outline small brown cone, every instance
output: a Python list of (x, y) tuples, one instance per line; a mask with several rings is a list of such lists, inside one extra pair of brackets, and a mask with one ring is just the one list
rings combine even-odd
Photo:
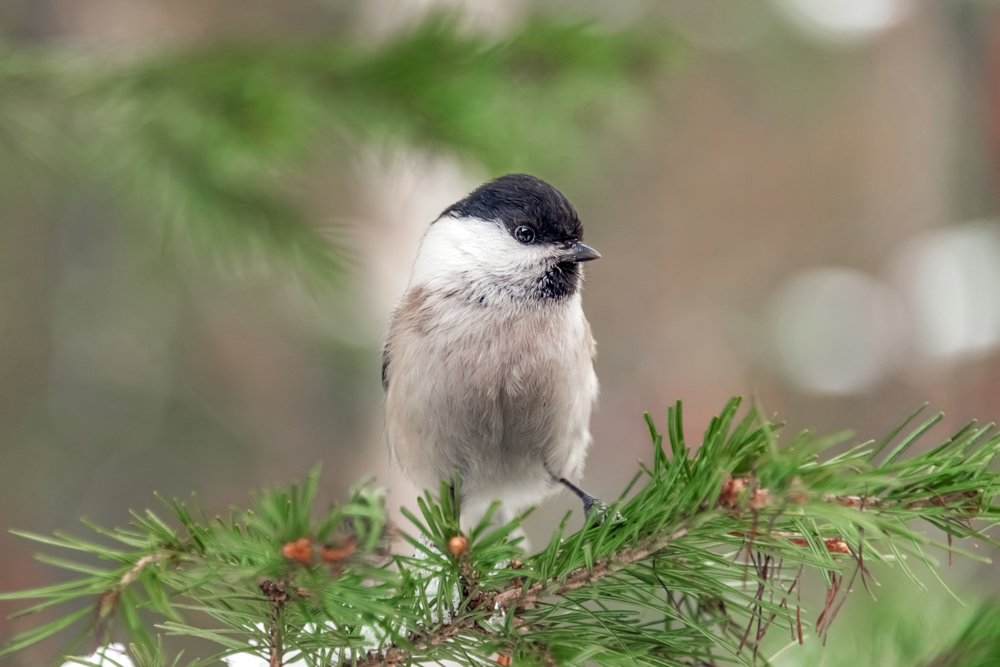
[(449, 541), (449, 551), (456, 557), (461, 557), (468, 553), (468, 540), (465, 536), (459, 535), (451, 538)]
[(310, 565), (312, 557), (312, 545), (308, 538), (303, 537), (293, 542), (289, 542), (282, 547), (282, 554), (285, 558), (298, 560), (303, 565)]
[(321, 554), (321, 558), (324, 563), (335, 563), (343, 560), (349, 557), (356, 551), (357, 545), (357, 539), (352, 536), (345, 539), (340, 545), (333, 547), (326, 546), (322, 548)]

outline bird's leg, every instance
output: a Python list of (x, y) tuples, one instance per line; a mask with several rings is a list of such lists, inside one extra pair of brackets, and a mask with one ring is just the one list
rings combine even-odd
[[(598, 524), (603, 523), (609, 510), (609, 506), (597, 498), (588, 493), (565, 478), (557, 476), (546, 468), (553, 480), (565, 486), (577, 496), (582, 501), (584, 508), (585, 516), (589, 517), (592, 512), (596, 512), (597, 520)], [(617, 521), (622, 520), (621, 515), (616, 512), (613, 518)]]
[(589, 516), (590, 512), (595, 508), (607, 510), (607, 506), (598, 499), (585, 491), (568, 480), (560, 477), (555, 479), (566, 487), (576, 495), (583, 503), (585, 514)]

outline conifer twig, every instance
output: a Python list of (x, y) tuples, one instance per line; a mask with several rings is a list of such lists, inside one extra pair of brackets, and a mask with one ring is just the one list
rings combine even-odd
[[(794, 640), (803, 641), (801, 594), (804, 568), (826, 574), (829, 591), (815, 628), (824, 640), (856, 576), (869, 585), (868, 567), (891, 562), (909, 572), (906, 556), (936, 566), (926, 547), (952, 548), (950, 540), (939, 544), (909, 524), (922, 518), (953, 536), (1000, 544), (983, 531), (1000, 522), (1000, 508), (994, 501), (1000, 478), (990, 467), (1000, 452), (1000, 437), (968, 426), (939, 447), (908, 458), (893, 455), (879, 465), (871, 464), (880, 447), (859, 446), (824, 461), (819, 455), (836, 441), (797, 436), (781, 446), (755, 410), (735, 424), (736, 399), (712, 422), (696, 452), (685, 444), (679, 405), (668, 413), (668, 440), (648, 420), (654, 448), (652, 464), (640, 472), (648, 481), (619, 505), (623, 519), (565, 534), (565, 521), (542, 551), (526, 557), (511, 534), (520, 520), (493, 529), (488, 518), (471, 530), (463, 529), (455, 493), (419, 498), (420, 517), (404, 509), (418, 533), (406, 536), (419, 555), (385, 557), (391, 533), (382, 491), (364, 484), (317, 516), (318, 468), (302, 484), (252, 495), (252, 510), (233, 510), (227, 518), (196, 518), (184, 503), (165, 501), (176, 528), (149, 511), (134, 515), (131, 529), (96, 530), (126, 546), (115, 548), (67, 536), (20, 535), (49, 545), (84, 552), (115, 564), (107, 569), (42, 555), (44, 561), (84, 574), (78, 580), (11, 594), (0, 593), (0, 600), (41, 598), (23, 614), (71, 603), (79, 610), (9, 640), (0, 657), (22, 649), (86, 618), (94, 595), (99, 596), (89, 626), (102, 638), (118, 620), (141, 650), (158, 651), (138, 612), (144, 608), (167, 619), (157, 627), (171, 634), (206, 638), (224, 647), (224, 657), (261, 653), (272, 667), (294, 652), (315, 664), (371, 667), (458, 661), (467, 665), (500, 653), (502, 664), (525, 657), (540, 664), (582, 664), (592, 660), (611, 667), (672, 664), (706, 665), (741, 661), (740, 647), (757, 653), (768, 629), (787, 621)], [(220, 626), (187, 625), (184, 612), (203, 611)], [(744, 552), (753, 570), (737, 561)]]
[(687, 529), (681, 529), (666, 538), (659, 538), (644, 545), (624, 549), (611, 557), (595, 563), (593, 568), (580, 567), (564, 579), (554, 578), (533, 585), (524, 593), (519, 586), (513, 586), (495, 595), (487, 600), (487, 605), (499, 610), (505, 610), (512, 606), (520, 606), (535, 602), (549, 594), (562, 595), (609, 576), (627, 566), (660, 552), (667, 547), (669, 543), (682, 537), (687, 533)]
[(148, 566), (165, 560), (170, 555), (166, 552), (158, 552), (140, 558), (136, 563), (121, 579), (118, 585), (118, 589), (126, 588), (137, 580), (143, 569)]
[(283, 607), (289, 598), (281, 585), (271, 581), (267, 580), (260, 584), (260, 590), (271, 599), (270, 617), (268, 627), (269, 659), (269, 667), (282, 667), (282, 645), (280, 616)]
[[(473, 601), (469, 611), (481, 608), (492, 609), (498, 614), (536, 602), (548, 596), (560, 596), (606, 578), (630, 565), (661, 552), (672, 542), (684, 536), (688, 529), (683, 528), (668, 536), (650, 540), (643, 544), (625, 548), (589, 567), (578, 568), (565, 577), (554, 577), (533, 584), (526, 591), (518, 582), (500, 591)], [(747, 498), (748, 504), (756, 510), (769, 505), (772, 497), (768, 488), (760, 488), (750, 477), (729, 477), (723, 485), (718, 500), (718, 506), (738, 514), (741, 490), (752, 489)], [(425, 650), (474, 628), (482, 630), (479, 618), (458, 618), (429, 633), (409, 637), (414, 650)], [(369, 651), (366, 659), (354, 663), (360, 667), (392, 666), (406, 662), (413, 656), (412, 650), (392, 644), (380, 651)], [(884, 509), (899, 505), (893, 501), (869, 497), (824, 494), (820, 500), (859, 510)], [(982, 490), (946, 493), (904, 504), (908, 510), (932, 507), (945, 507), (961, 501), (967, 501), (981, 494)], [(840, 587), (840, 580), (835, 574), (824, 612), (818, 621), (825, 642), (825, 633), (844, 600), (831, 610), (830, 606)], [(830, 553), (849, 555), (853, 553), (848, 544), (840, 537), (821, 537), (821, 541)], [(759, 608), (757, 617), (751, 618), (747, 633), (755, 618), (759, 621), (754, 649), (755, 653), (764, 633), (778, 614), (774, 611), (764, 623), (763, 610)], [(802, 534), (785, 531), (769, 531), (769, 535), (783, 537), (796, 546), (807, 547), (809, 543)], [(801, 568), (779, 604), (782, 608), (801, 578)], [(760, 576), (758, 595), (762, 593), (767, 576)], [(735, 536), (748, 537), (739, 533), (730, 533)], [(745, 634), (740, 647), (748, 640)], [(801, 644), (801, 621), (799, 621), (799, 632)], [(857, 565), (863, 571), (863, 562)], [(353, 663), (345, 661), (344, 667)]]
[[(671, 542), (682, 537), (687, 533), (687, 529), (681, 529), (668, 536), (651, 540), (640, 546), (623, 549), (610, 557), (594, 563), (592, 568), (580, 567), (564, 578), (554, 577), (534, 584), (525, 591), (517, 582), (503, 590), (484, 597), (472, 609), (484, 608), (493, 610), (497, 614), (502, 614), (512, 607), (517, 608), (540, 600), (549, 595), (561, 596), (612, 575), (628, 566), (660, 552), (667, 548)], [(422, 650), (445, 641), (479, 625), (480, 618), (458, 618), (449, 624), (442, 625), (432, 632), (425, 635), (415, 635), (410, 638), (415, 649)], [(381, 651), (369, 651), (367, 659), (355, 662), (345, 662), (343, 666), (372, 667), (380, 665), (393, 666), (404, 662), (411, 657), (411, 651), (393, 644)]]

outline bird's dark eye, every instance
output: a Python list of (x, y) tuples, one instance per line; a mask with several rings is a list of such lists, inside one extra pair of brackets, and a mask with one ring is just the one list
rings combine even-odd
[(519, 226), (514, 231), (515, 238), (520, 242), (524, 244), (529, 244), (535, 239), (535, 231), (526, 226)]

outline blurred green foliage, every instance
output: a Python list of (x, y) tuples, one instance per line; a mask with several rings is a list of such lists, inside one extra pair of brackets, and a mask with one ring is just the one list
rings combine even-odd
[(850, 599), (836, 621), (837, 625), (826, 645), (807, 637), (803, 646), (789, 641), (788, 635), (777, 633), (770, 640), (769, 648), (778, 649), (770, 663), (775, 667), (798, 667), (802, 665), (821, 667), (855, 667), (859, 665), (877, 665), (881, 667), (983, 667), (1000, 665), (1000, 604), (996, 599), (976, 602), (977, 592), (965, 592), (966, 605), (957, 602), (943, 586), (929, 586), (927, 590), (916, 591), (899, 571), (883, 570), (877, 574), (881, 585), (877, 590), (878, 600), (863, 591)]
[(410, 30), (371, 45), (343, 38), (315, 41), (213, 44), (126, 60), (11, 50), (0, 51), (0, 167), (8, 196), (37, 188), (39, 183), (62, 188), (80, 179), (97, 185), (125, 210), (127, 221), (153, 221), (171, 240), (182, 238), (217, 258), (237, 259), (240, 267), (287, 262), (326, 283), (345, 265), (336, 243), (311, 220), (299, 186), (311, 160), (355, 154), (359, 146), (401, 142), (431, 151), (443, 151), (483, 166), (492, 175), (518, 170), (540, 173), (577, 172), (596, 162), (599, 151), (625, 139), (653, 79), (676, 52), (672, 37), (531, 18), (502, 39), (462, 33), (453, 17), (433, 16)]
[(993, 600), (983, 605), (977, 610), (962, 632), (950, 647), (928, 663), (926, 667), (988, 667), (1000, 665), (1000, 602)]

